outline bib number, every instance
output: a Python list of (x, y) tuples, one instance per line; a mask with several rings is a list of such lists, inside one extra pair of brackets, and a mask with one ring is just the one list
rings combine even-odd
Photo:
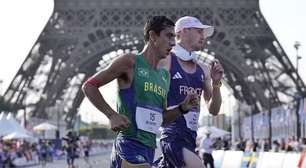
[(186, 122), (188, 128), (194, 131), (197, 131), (198, 127), (198, 123), (199, 115), (200, 113), (196, 111), (190, 111), (186, 114), (184, 114), (184, 115)]
[(139, 129), (156, 134), (158, 130), (161, 125), (162, 121), (162, 113), (161, 109), (160, 111), (146, 107), (139, 107), (139, 105), (136, 109), (136, 121), (138, 129)]

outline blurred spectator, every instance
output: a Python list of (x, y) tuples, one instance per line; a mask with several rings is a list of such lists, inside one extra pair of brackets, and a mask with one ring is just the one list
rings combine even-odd
[(274, 140), (272, 144), (272, 152), (279, 152), (280, 150), (280, 145), (277, 140)]
[(72, 131), (69, 131), (66, 136), (61, 139), (65, 140), (66, 144), (64, 147), (64, 148), (66, 152), (66, 156), (68, 168), (74, 168), (74, 161), (77, 156), (77, 155), (76, 151), (78, 146), (77, 143), (78, 139), (79, 141), (79, 137), (75, 135)]
[(208, 164), (210, 167), (210, 168), (214, 168), (214, 160), (212, 154), (214, 144), (211, 138), (210, 137), (210, 133), (208, 130), (206, 133), (206, 137), (203, 138), (200, 144), (200, 149), (203, 151), (199, 153), (203, 153), (202, 157), (203, 159), (204, 165), (207, 167)]

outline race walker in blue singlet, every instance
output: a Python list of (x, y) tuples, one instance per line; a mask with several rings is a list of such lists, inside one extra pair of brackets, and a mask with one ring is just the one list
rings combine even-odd
[[(162, 152), (168, 156), (163, 159), (170, 160), (178, 165), (182, 165), (183, 163), (182, 148), (185, 147), (191, 151), (195, 151), (196, 146), (195, 142), (197, 134), (198, 122), (200, 111), (200, 106), (197, 107), (191, 110), (186, 114), (181, 116), (171, 123), (162, 128), (161, 137), (161, 142)], [(203, 89), (203, 84), (205, 77), (203, 69), (198, 65), (196, 65), (196, 71), (192, 74), (185, 72), (179, 64), (178, 59), (173, 52), (171, 55), (171, 62), (170, 75), (171, 79), (169, 91), (167, 101), (170, 108), (179, 104), (184, 100), (187, 94), (191, 92), (195, 93), (199, 96), (201, 96)], [(164, 167), (169, 167), (168, 165)]]
[[(213, 34), (213, 26), (203, 25), (197, 18), (186, 16), (177, 20), (175, 24), (176, 44), (171, 52), (171, 57), (168, 57), (160, 61), (160, 65), (165, 67), (170, 72), (170, 86), (167, 98), (167, 105), (168, 109), (176, 107), (183, 101), (187, 94), (196, 93), (199, 100), (203, 97), (208, 106), (209, 112), (214, 115), (218, 114), (221, 104), (221, 98), (220, 89), (221, 83), (220, 81), (223, 75), (223, 69), (220, 63), (216, 60), (214, 60), (212, 65), (201, 64), (196, 61), (197, 54), (193, 51), (198, 51), (203, 49), (205, 39)], [(191, 168), (195, 167), (200, 168), (205, 168), (201, 160), (195, 152), (198, 125), (198, 121), (200, 113), (200, 104), (187, 113), (176, 118), (175, 121), (165, 125), (161, 129), (161, 138), (160, 143), (162, 151), (162, 156), (155, 163), (161, 168), (178, 168), (182, 167), (187, 168)]]

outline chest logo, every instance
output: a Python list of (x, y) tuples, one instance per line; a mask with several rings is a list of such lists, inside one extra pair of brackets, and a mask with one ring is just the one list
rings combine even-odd
[(172, 79), (182, 79), (182, 77), (180, 73), (178, 72), (176, 72), (174, 76), (173, 75)]
[(149, 73), (147, 69), (142, 68), (138, 68), (138, 74), (141, 78), (142, 77), (148, 78), (149, 77)]

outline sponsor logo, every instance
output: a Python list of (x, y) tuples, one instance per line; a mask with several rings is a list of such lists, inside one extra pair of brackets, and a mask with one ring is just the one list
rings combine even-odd
[(149, 77), (149, 73), (147, 69), (142, 68), (138, 68), (138, 74), (141, 78), (142, 77), (148, 78)]
[(176, 72), (174, 76), (173, 75), (172, 79), (182, 79), (182, 77), (180, 73), (178, 72)]
[(139, 162), (145, 162), (145, 158), (143, 156), (139, 155), (137, 155), (136, 158)]

